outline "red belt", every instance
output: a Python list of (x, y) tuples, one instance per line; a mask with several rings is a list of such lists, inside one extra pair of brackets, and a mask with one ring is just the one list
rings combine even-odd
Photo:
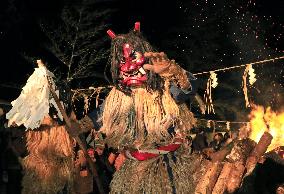
[(170, 152), (176, 151), (180, 146), (182, 142), (182, 140), (177, 140), (177, 141), (171, 144), (164, 146), (160, 146), (155, 149), (149, 150), (143, 150), (131, 151), (131, 152), (127, 150), (125, 153), (125, 154), (128, 158), (140, 161), (142, 161), (154, 158), (161, 155), (166, 154)]

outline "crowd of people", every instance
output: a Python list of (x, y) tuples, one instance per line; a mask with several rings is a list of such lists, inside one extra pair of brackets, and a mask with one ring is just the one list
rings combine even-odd
[(197, 132), (191, 136), (188, 136), (185, 138), (187, 146), (192, 152), (202, 152), (209, 149), (213, 152), (219, 151), (221, 148), (229, 144), (235, 138), (236, 138), (235, 132), (216, 132), (214, 133), (205, 131), (211, 131), (210, 129), (206, 128), (199, 128), (194, 130)]

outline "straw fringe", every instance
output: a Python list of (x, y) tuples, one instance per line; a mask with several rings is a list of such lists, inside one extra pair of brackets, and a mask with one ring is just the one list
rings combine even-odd
[[(169, 81), (166, 80), (163, 94), (156, 91), (149, 91), (144, 88), (133, 89), (131, 95), (127, 95), (115, 88), (112, 89), (105, 101), (104, 113), (102, 118), (103, 124), (101, 131), (106, 133), (106, 142), (110, 147), (121, 148), (152, 149), (158, 144), (163, 145), (168, 144), (173, 141), (173, 136), (168, 132), (168, 128), (172, 125), (177, 133), (186, 134), (197, 122), (185, 104), (177, 104), (171, 96), (169, 89)], [(166, 154), (169, 159), (169, 164), (165, 164), (164, 156), (160, 156), (156, 158), (144, 161), (138, 161), (127, 159), (119, 171), (116, 171), (111, 182), (111, 193), (135, 194), (136, 193), (173, 193), (174, 189), (179, 193), (193, 193), (200, 173), (198, 174), (204, 161), (202, 157), (197, 155), (190, 155), (181, 148), (172, 155), (173, 153)], [(169, 174), (167, 165), (171, 166), (173, 174)]]
[(176, 193), (194, 193), (195, 187), (205, 168), (206, 160), (200, 155), (195, 154), (191, 155), (184, 152), (180, 150), (177, 154), (175, 152), (176, 162), (171, 154), (167, 154), (173, 173), (172, 182), (171, 180), (164, 161), (162, 156), (157, 158), (141, 162), (128, 159), (124, 164), (120, 170), (115, 173), (113, 179), (111, 183), (111, 194), (153, 193), (173, 193), (173, 188), (175, 188)]
[(184, 104), (178, 106), (170, 94), (167, 82), (165, 86), (165, 90), (162, 95), (156, 91), (149, 91), (144, 88), (138, 88), (133, 90), (131, 95), (129, 96), (115, 88), (112, 89), (105, 101), (105, 110), (102, 117), (103, 123), (101, 131), (107, 135), (106, 143), (111, 147), (119, 148), (128, 147), (144, 149), (147, 148), (152, 148), (155, 143), (168, 143), (173, 138), (168, 132), (168, 123), (164, 121), (169, 119), (177, 131), (189, 131), (196, 122), (192, 114)]
[(63, 189), (64, 187), (68, 185), (68, 189), (70, 190), (72, 186), (73, 172), (73, 158), (72, 143), (71, 139), (63, 126), (55, 126), (51, 127), (41, 128), (37, 131), (33, 131), (29, 130), (26, 135), (27, 139), (27, 147), (29, 154), (28, 156), (24, 158), (23, 163), (24, 174), (22, 182), (23, 189), (22, 192), (24, 194), (53, 194), (57, 193)]
[(246, 107), (250, 107), (250, 104), (248, 96), (247, 83), (247, 76), (249, 72), (249, 67), (247, 64), (247, 67), (246, 67), (242, 77), (243, 79), (242, 83), (243, 87), (243, 91), (245, 100)]

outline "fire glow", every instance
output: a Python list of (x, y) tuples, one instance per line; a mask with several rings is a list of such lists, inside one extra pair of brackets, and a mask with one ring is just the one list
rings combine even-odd
[(260, 106), (253, 106), (253, 110), (250, 114), (250, 125), (251, 129), (250, 138), (255, 141), (258, 142), (264, 132), (269, 132), (273, 137), (272, 141), (269, 147), (268, 146), (267, 152), (273, 150), (278, 147), (284, 145), (284, 112), (280, 112), (280, 113), (272, 111), (270, 107), (268, 107), (265, 111), (264, 107)]

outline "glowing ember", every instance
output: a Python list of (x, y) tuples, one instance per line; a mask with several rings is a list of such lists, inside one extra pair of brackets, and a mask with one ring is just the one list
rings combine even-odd
[(258, 142), (265, 131), (269, 132), (273, 137), (273, 139), (270, 145), (266, 151), (270, 151), (280, 146), (284, 146), (284, 112), (279, 113), (272, 111), (270, 107), (267, 108), (265, 112), (264, 107), (260, 106), (253, 106), (253, 110), (250, 114), (250, 125), (251, 129), (250, 138), (255, 141)]

